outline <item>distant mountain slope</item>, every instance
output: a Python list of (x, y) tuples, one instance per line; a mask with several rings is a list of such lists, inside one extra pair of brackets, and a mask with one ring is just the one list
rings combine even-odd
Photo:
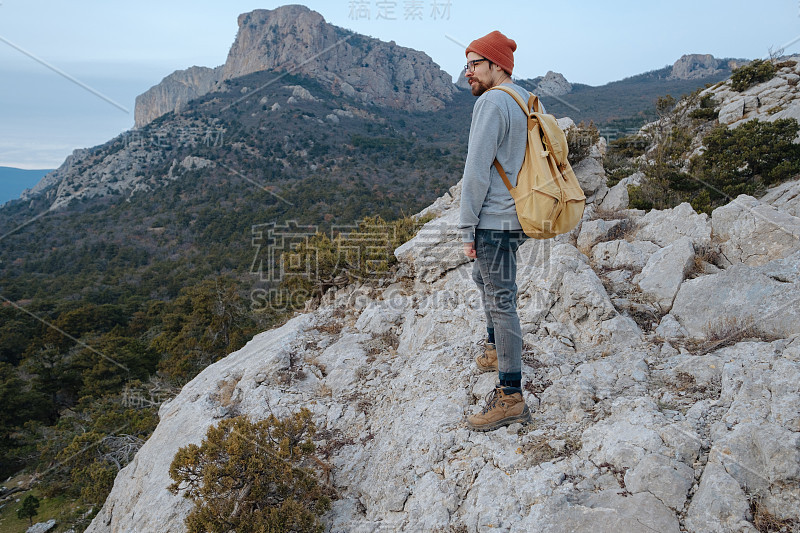
[[(749, 62), (745, 59), (716, 58), (709, 54), (685, 54), (672, 65), (599, 86), (571, 83), (558, 73), (550, 71), (544, 76), (518, 81), (524, 86), (539, 96), (549, 112), (559, 117), (568, 116), (576, 122), (594, 122), (604, 136), (612, 139), (622, 135), (634, 133), (644, 124), (655, 119), (655, 105), (658, 98), (670, 94), (677, 99), (698, 89), (726, 79), (735, 68)], [(462, 74), (457, 84), (460, 88), (468, 88)]]
[(44, 175), (52, 171), (52, 169), (43, 169), (29, 170), (0, 166), (0, 205), (10, 200), (17, 199), (24, 190), (34, 187)]
[[(140, 130), (123, 134), (100, 146), (76, 152), (67, 163), (48, 177), (49, 185), (26, 198), (0, 209), (0, 235), (46, 211), (52, 213), (6, 238), (0, 247), (0, 264), (16, 299), (66, 289), (72, 284), (61, 276), (80, 271), (103, 272), (112, 258), (89, 252), (101, 242), (112, 242), (136, 261), (116, 261), (121, 269), (142, 268), (170, 256), (208, 258), (225, 255), (245, 258), (252, 253), (251, 229), (254, 224), (297, 222), (327, 231), (333, 226), (350, 224), (369, 214), (391, 219), (418, 211), (459, 180), (464, 160), (473, 96), (459, 92), (442, 112), (412, 113), (365, 105), (346, 97), (335, 97), (312, 79), (269, 72), (259, 72), (226, 82), (226, 91), (208, 94), (189, 103), (180, 114), (168, 113)], [(45, 276), (36, 286), (25, 284), (25, 273)], [(77, 293), (91, 288), (73, 287)], [(247, 269), (243, 259), (236, 266)]]
[(411, 111), (432, 111), (442, 109), (458, 90), (452, 84), (451, 76), (442, 70), (423, 52), (385, 42), (329, 24), (320, 14), (300, 5), (289, 5), (270, 10), (261, 9), (240, 15), (238, 19), (239, 30), (224, 65), (213, 69), (197, 67), (175, 72), (136, 99), (135, 120), (138, 128), (167, 112), (180, 109), (190, 100), (221, 88), (224, 81), (260, 71), (271, 70), (311, 76), (336, 96), (343, 95), (378, 106)]
[(572, 91), (557, 98), (544, 95), (541, 98), (548, 111), (559, 117), (568, 116), (577, 123), (591, 121), (612, 133), (616, 130), (623, 134), (627, 129), (629, 133), (635, 132), (641, 125), (656, 118), (654, 110), (656, 99), (669, 93), (677, 99), (682, 95), (690, 93), (698, 88), (724, 80), (730, 76), (730, 69), (721, 69), (708, 76), (688, 79), (673, 78), (673, 66), (660, 69), (627, 78), (597, 87), (576, 83), (572, 83)]

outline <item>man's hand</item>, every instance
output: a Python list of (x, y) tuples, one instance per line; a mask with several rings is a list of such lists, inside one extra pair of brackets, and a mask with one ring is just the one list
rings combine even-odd
[(463, 243), (463, 247), (465, 255), (469, 258), (474, 260), (477, 256), (476, 251), (474, 246), (474, 242), (469, 242), (471, 243)]

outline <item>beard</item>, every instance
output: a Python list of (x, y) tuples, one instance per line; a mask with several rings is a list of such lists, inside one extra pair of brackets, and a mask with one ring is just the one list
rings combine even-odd
[(484, 83), (478, 80), (473, 78), (474, 81), (470, 83), (470, 88), (473, 95), (477, 97), (481, 95), (489, 89), (490, 87)]

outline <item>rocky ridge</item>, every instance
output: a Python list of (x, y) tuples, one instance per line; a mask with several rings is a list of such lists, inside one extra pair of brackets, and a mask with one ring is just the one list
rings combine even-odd
[(194, 146), (217, 142), (225, 132), (216, 120), (194, 119), (185, 119), (176, 124), (169, 124), (151, 128), (146, 135), (127, 132), (99, 147), (75, 150), (58, 169), (48, 174), (34, 187), (23, 192), (20, 197), (24, 202), (41, 196), (52, 211), (61, 209), (76, 201), (115, 195), (130, 196), (153, 189), (175, 180), (187, 170), (214, 164), (210, 161), (192, 156), (172, 160), (166, 173), (162, 175), (155, 175), (150, 169), (161, 164), (170, 163), (169, 154), (158, 147), (159, 143), (180, 146)]
[(562, 96), (570, 93), (573, 87), (562, 74), (551, 71), (548, 71), (545, 76), (539, 76), (529, 81), (534, 85), (529, 89), (536, 94), (542, 96)]
[(709, 54), (685, 54), (674, 63), (670, 75), (670, 79), (698, 79), (710, 76), (725, 71), (729, 71), (747, 62), (746, 60), (728, 59), (719, 59)]
[[(242, 413), (256, 419), (309, 407), (321, 432), (319, 444), (340, 498), (325, 517), (329, 531), (566, 531), (755, 532), (753, 510), (782, 521), (789, 530), (800, 528), (800, 335), (796, 301), (800, 298), (800, 220), (785, 207), (798, 205), (786, 189), (772, 193), (768, 202), (742, 196), (709, 216), (697, 214), (686, 204), (662, 212), (595, 208), (610, 192), (596, 176), (603, 149), (602, 143), (575, 169), (591, 200), (578, 229), (551, 241), (528, 240), (519, 250), (519, 304), (525, 344), (524, 365), (525, 397), (534, 412), (534, 422), (484, 433), (469, 432), (462, 422), (495, 383), (496, 373), (475, 374), (473, 359), (486, 324), (457, 231), (460, 184), (424, 211), (437, 217), (395, 252), (401, 264), (393, 277), (328, 293), (318, 308), (297, 315), (281, 327), (260, 334), (240, 350), (207, 368), (160, 409), (158, 429), (117, 477), (111, 495), (87, 531), (182, 531), (190, 502), (167, 491), (168, 467), (177, 448), (201, 441), (208, 427), (223, 418)], [(751, 216), (758, 224), (737, 224), (742, 216)], [(760, 242), (757, 253), (728, 253), (753, 247)]]
[(719, 122), (734, 126), (749, 120), (774, 121), (785, 118), (792, 118), (800, 120), (800, 92), (797, 87), (800, 76), (800, 56), (792, 56), (781, 61), (775, 76), (769, 81), (757, 84), (742, 92), (734, 91), (728, 83), (707, 89), (699, 95), (711, 94), (718, 103), (719, 117)]
[(176, 71), (166, 77), (157, 85), (136, 97), (134, 114), (136, 127), (140, 128), (148, 124), (157, 118), (171, 111), (180, 111), (189, 101), (220, 88), (219, 84), (222, 79), (222, 67), (212, 68), (193, 66), (188, 69)]
[(216, 90), (224, 90), (224, 81), (264, 70), (273, 70), (313, 76), (335, 94), (342, 94), (371, 104), (410, 111), (435, 111), (443, 108), (457, 90), (450, 75), (440, 69), (425, 53), (350, 32), (327, 23), (320, 14), (300, 5), (289, 5), (270, 10), (256, 10), (238, 17), (239, 30), (224, 65), (214, 68), (195, 67), (173, 73), (136, 99), (135, 126), (141, 127), (167, 112), (179, 110), (189, 100)]
[[(645, 124), (636, 135), (650, 144), (645, 153), (637, 158), (637, 163), (652, 164), (660, 142), (669, 142), (670, 132), (675, 128), (690, 134), (691, 138), (681, 158), (682, 170), (689, 173), (691, 158), (705, 150), (703, 143), (704, 136), (719, 123), (732, 128), (753, 120), (769, 122), (788, 118), (800, 121), (800, 91), (797, 86), (800, 79), (800, 56), (790, 56), (776, 61), (776, 75), (766, 82), (756, 83), (742, 92), (732, 89), (730, 79), (722, 81), (679, 101), (673, 110), (660, 120)], [(622, 180), (608, 191), (599, 204), (603, 210), (615, 210), (627, 207), (629, 200), (627, 186), (632, 185), (641, 185), (645, 178), (643, 173), (637, 172)], [(792, 182), (775, 187), (762, 199), (762, 203), (773, 204), (793, 216), (797, 216), (797, 187)], [(703, 100), (709, 100), (718, 116), (717, 120), (696, 121), (691, 118), (691, 112), (700, 109)]]
[[(700, 100), (705, 97), (710, 97), (714, 103), (714, 108), (719, 114), (719, 123), (734, 127), (752, 120), (772, 122), (789, 117), (800, 121), (800, 91), (797, 86), (800, 79), (800, 54), (776, 61), (777, 65), (775, 77), (765, 82), (757, 83), (741, 92), (733, 90), (729, 80), (718, 83), (699, 92), (696, 99), (681, 102), (676, 109), (679, 115), (697, 107)], [(649, 125), (642, 128), (647, 129)]]

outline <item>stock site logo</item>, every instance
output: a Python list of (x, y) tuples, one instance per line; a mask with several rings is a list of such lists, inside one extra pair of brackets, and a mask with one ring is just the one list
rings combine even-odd
[(376, 217), (355, 225), (333, 226), (329, 235), (319, 232), (318, 226), (302, 226), (293, 221), (280, 225), (272, 223), (253, 225), (252, 230), (252, 242), (256, 252), (249, 272), (258, 276), (259, 283), (264, 284), (251, 292), (251, 299), (254, 310), (274, 309), (279, 310), (301, 307), (307, 299), (324, 294), (330, 287), (340, 287), (357, 281), (364, 282), (377, 279), (386, 274), (394, 260), (393, 252), (397, 238), (397, 227)]

